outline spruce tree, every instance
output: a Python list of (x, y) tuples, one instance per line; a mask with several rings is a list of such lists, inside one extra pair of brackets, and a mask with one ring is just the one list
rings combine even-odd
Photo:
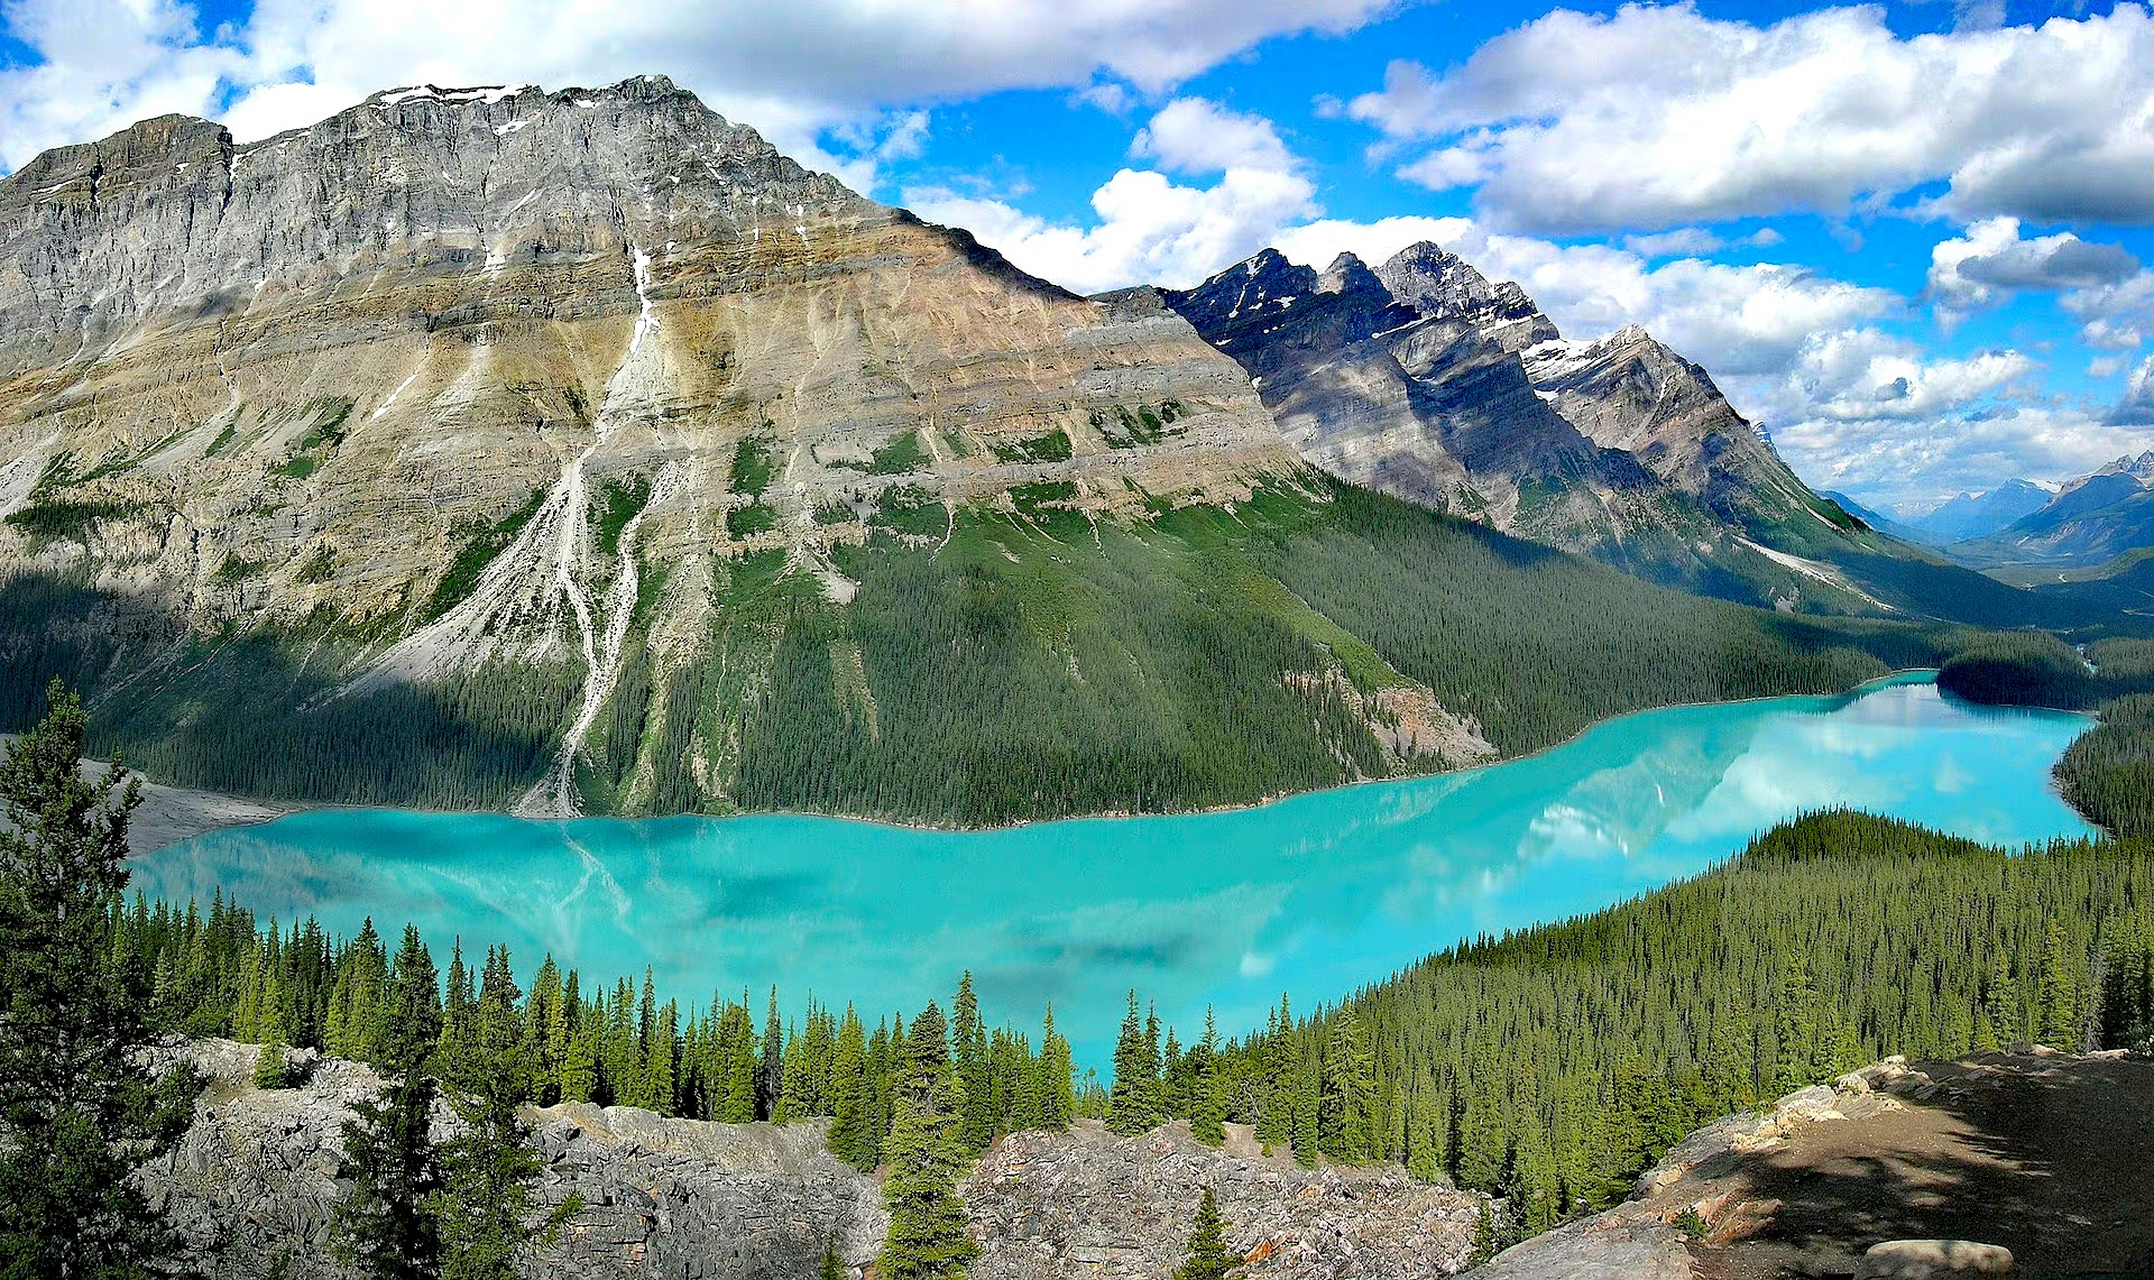
[(519, 1259), (529, 1246), (551, 1238), (582, 1206), (575, 1195), (550, 1213), (540, 1213), (533, 1194), (542, 1168), (530, 1145), (530, 1132), (517, 1111), (530, 1098), (531, 1076), (525, 1056), (518, 1004), (521, 995), (512, 978), (507, 951), (490, 948), (478, 994), (470, 1009), (470, 1031), (455, 1074), (446, 1080), (448, 1098), (466, 1128), (445, 1147), (443, 1190), (434, 1197), (444, 1253), (443, 1280), (516, 1280)]
[(960, 1280), (980, 1251), (967, 1232), (965, 1210), (956, 1188), (966, 1163), (959, 1132), (964, 1094), (951, 1069), (942, 1014), (932, 1002), (914, 1023), (900, 1058), (901, 1077), (894, 1093), (892, 1127), (883, 1148), (890, 1170), (883, 1189), (891, 1220), (876, 1274), (886, 1280)]
[(1977, 1046), (1989, 1049), (2008, 1048), (2022, 1039), (2023, 1028), (2020, 993), (2013, 973), (2011, 956), (2005, 947), (1996, 948), (1985, 989), (1982, 1021), (1989, 1033)]
[(177, 1241), (129, 1176), (136, 1165), (171, 1148), (190, 1119), (196, 1079), (182, 1068), (157, 1076), (147, 1062), (157, 1039), (149, 1022), (151, 993), (139, 969), (108, 964), (109, 930), (126, 886), (127, 828), (140, 799), (139, 784), (117, 764), (98, 782), (81, 775), (86, 715), (80, 700), (55, 680), (48, 689), (49, 712), (42, 722), (7, 747), (0, 773), (0, 983), (0, 1275), (64, 1279), (142, 1276), (177, 1254)]
[(1045, 1012), (1040, 1056), (1037, 1068), (1040, 1077), (1038, 1127), (1058, 1131), (1067, 1128), (1076, 1111), (1071, 1045), (1055, 1028), (1052, 1005)]
[(340, 1204), (334, 1228), (338, 1253), (369, 1280), (428, 1280), (439, 1272), (441, 1253), (437, 1197), (442, 1188), (442, 1168), (430, 1131), (436, 1082), (425, 1073), (442, 1021), (435, 967), (415, 927), (407, 925), (391, 974), (381, 1045), (381, 1065), (387, 1085), (377, 1101), (356, 1104), (344, 1128), (346, 1154), (339, 1175), (353, 1183), (353, 1192)]
[(2037, 1039), (2047, 1046), (2076, 1053), (2081, 1047), (2081, 1018), (2078, 1006), (2078, 963), (2067, 944), (2060, 923), (2053, 919), (2047, 924), (2038, 1014)]
[(259, 1088), (273, 1090), (286, 1089), (292, 1082), (287, 1057), (287, 1047), (279, 1035), (262, 1045), (258, 1052), (252, 1073), (253, 1083)]
[(1136, 992), (1129, 992), (1127, 1010), (1119, 1035), (1113, 1061), (1113, 1078), (1108, 1101), (1107, 1126), (1111, 1132), (1124, 1136), (1135, 1136), (1149, 1131), (1158, 1122), (1152, 1108), (1156, 1084), (1155, 1056), (1147, 1052), (1144, 1023), (1140, 1020)]
[(1194, 1062), (1190, 1078), (1190, 1114), (1192, 1135), (1199, 1141), (1214, 1146), (1222, 1145), (1226, 1137), (1223, 1126), (1224, 1108), (1217, 1077), (1218, 1038), (1213, 1010), (1207, 1008), (1204, 1039), (1189, 1053)]
[(834, 1155), (862, 1170), (872, 1169), (878, 1157), (878, 1135), (871, 1131), (871, 1098), (868, 1091), (866, 1051), (863, 1028), (854, 1008), (849, 1004), (838, 1034), (831, 1079), (833, 1121), (828, 1140)]
[(1195, 1217), (1186, 1260), (1174, 1271), (1172, 1280), (1229, 1280), (1238, 1274), (1240, 1261), (1224, 1244), (1224, 1224), (1213, 1191), (1208, 1187), (1203, 1190)]

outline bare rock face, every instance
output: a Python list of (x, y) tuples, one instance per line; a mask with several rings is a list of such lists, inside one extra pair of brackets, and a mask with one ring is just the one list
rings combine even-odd
[(1895, 1056), (1703, 1127), (1667, 1151), (1622, 1205), (1516, 1245), (1469, 1275), (1475, 1280), (1611, 1280), (1708, 1275), (1845, 1275), (1910, 1278), (1985, 1275), (2147, 1275), (2154, 1262), (2154, 1230), (2144, 1169), (2154, 1157), (2154, 1125), (2148, 1124), (2154, 1064), (2119, 1050), (2073, 1055), (2037, 1045), (1957, 1061), (1914, 1064)]
[(417, 683), (450, 687), (498, 659), (582, 684), (558, 732), (560, 764), (523, 802), (533, 813), (575, 812), (574, 761), (619, 676), (629, 615), (661, 672), (695, 660), (734, 564), (770, 552), (843, 604), (853, 589), (829, 556), (884, 514), (883, 533), (929, 547), (963, 506), (1144, 514), (1161, 504), (1236, 501), (1300, 466), (1240, 369), (1157, 301), (1090, 302), (1019, 271), (961, 230), (931, 226), (803, 168), (660, 76), (591, 89), (410, 87), (381, 93), (318, 124), (241, 147), (217, 124), (173, 116), (40, 156), (0, 183), (0, 583), (38, 573), (117, 602), (87, 630), (131, 629), (161, 653), (203, 638), (305, 632), (334, 642), (333, 696)]
[(970, 1270), (975, 1280), (1058, 1280), (1065, 1277), (1160, 1277), (1182, 1261), (1201, 1190), (1211, 1188), (1228, 1223), (1227, 1245), (1248, 1259), (1244, 1274), (1254, 1280), (1273, 1277), (1398, 1278), (1451, 1274), (1461, 1268), (1471, 1251), (1481, 1196), (1415, 1183), (1398, 1170), (1302, 1169), (1284, 1158), (1234, 1155), (1198, 1144), (1180, 1121), (1138, 1138), (1116, 1139), (1098, 1121), (1081, 1121), (1067, 1134), (1025, 1133), (1005, 1138), (981, 1161), (964, 1193), (984, 1255)]
[[(963, 232), (928, 225), (806, 170), (661, 77), (644, 77), (596, 90), (401, 88), (304, 129), (241, 147), (209, 121), (164, 116), (94, 143), (46, 152), (0, 183), (0, 516), (32, 514), (0, 528), (0, 573), (32, 566), (86, 569), (98, 585), (160, 600), (200, 626), (315, 616), (395, 640), (434, 621), (425, 606), (463, 538), (530, 507), (515, 554), (532, 569), (393, 670), (478, 661), (477, 648), (546, 646), (617, 579), (623, 541), (654, 565), (766, 546), (811, 559), (860, 525), (814, 518), (901, 484), (933, 500), (988, 499), (1044, 478), (1072, 484), (1068, 503), (1087, 510), (1140, 509), (1145, 499), (1233, 498), (1294, 461), (1242, 373), (1167, 309), (1091, 303), (1017, 271)], [(610, 482), (643, 496), (639, 529), (600, 537), (590, 511)], [(749, 482), (732, 464), (749, 439), (770, 459), (770, 477)], [(1114, 424), (1145, 411), (1171, 423), (1133, 437)], [(665, 601), (690, 626), (702, 602)]]
[(1814, 596), (1840, 604), (1863, 604), (1860, 593), (1804, 559), (1841, 550), (1875, 552), (1862, 530), (1813, 494), (1781, 461), (1765, 435), (1739, 416), (1705, 372), (1633, 325), (1594, 343), (1569, 343), (1516, 282), (1493, 283), (1458, 256), (1424, 241), (1372, 269), (1346, 253), (1321, 274), (1267, 250), (1186, 292), (1164, 291), (1166, 301), (1250, 372), (1289, 441), (1310, 461), (1335, 475), (1516, 534), (1596, 556), (1628, 569), (1765, 603)]
[[(1166, 1275), (1182, 1260), (1200, 1188), (1211, 1186), (1233, 1228), (1228, 1241), (1250, 1258), (1248, 1276), (1386, 1280), (1449, 1274), (1465, 1264), (1482, 1197), (1416, 1183), (1395, 1168), (1305, 1171), (1283, 1158), (1232, 1155), (1194, 1142), (1180, 1123), (1138, 1139), (1114, 1139), (1094, 1120), (1066, 1132), (1006, 1136), (980, 1161), (964, 1193), (982, 1256), (970, 1273), (978, 1280)], [(648, 1277), (747, 1280), (816, 1275), (828, 1249), (857, 1277), (869, 1269), (889, 1226), (878, 1183), (829, 1154), (823, 1123), (729, 1125), (661, 1117), (640, 1109), (566, 1104), (527, 1112), (543, 1167), (538, 1199), (551, 1206), (579, 1196), (582, 1207), (525, 1270), (535, 1280)], [(137, 1175), (210, 1274), (231, 1279), (350, 1280), (330, 1246), (335, 1209), (351, 1188), (336, 1177), (350, 1105), (377, 1096), (382, 1082), (364, 1065), (304, 1055), (305, 1081), (291, 1089), (261, 1090), (250, 1083), (258, 1047), (210, 1039), (185, 1050), (209, 1082), (182, 1143)], [(436, 1141), (452, 1136), (458, 1123), (446, 1106), (436, 1106)]]
[[(569, 1104), (528, 1113), (544, 1168), (537, 1198), (550, 1206), (579, 1195), (583, 1207), (526, 1271), (534, 1280), (660, 1276), (726, 1280), (816, 1275), (827, 1248), (858, 1272), (877, 1252), (888, 1224), (876, 1183), (829, 1154), (822, 1125), (720, 1125), (664, 1118), (640, 1110)], [(346, 1280), (351, 1274), (330, 1249), (334, 1212), (351, 1187), (336, 1177), (343, 1153), (342, 1128), (353, 1103), (377, 1097), (382, 1082), (365, 1066), (335, 1059), (314, 1061), (303, 1085), (264, 1091), (250, 1084), (257, 1047), (212, 1039), (192, 1046), (188, 1054), (210, 1082), (182, 1144), (141, 1173), (153, 1203), (168, 1213), (209, 1274), (236, 1279)], [(436, 1104), (435, 1139), (453, 1136), (458, 1123), (445, 1105)]]

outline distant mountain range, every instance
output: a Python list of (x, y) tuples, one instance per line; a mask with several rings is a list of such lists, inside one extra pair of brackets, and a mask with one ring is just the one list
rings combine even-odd
[(2058, 488), (2016, 478), (1983, 493), (1961, 493), (1931, 511), (1905, 521), (1922, 541), (1939, 546), (1991, 536), (2045, 506), (2057, 495)]
[[(2039, 495), (2043, 501), (1999, 526), (1984, 528), (1984, 519), (1967, 524), (1965, 533), (1944, 549), (1958, 562), (1991, 570), (2017, 568), (2039, 579), (2042, 570), (2091, 568), (2154, 545), (2154, 451), (2135, 457), (2121, 457), (2094, 473), (2062, 485), (2053, 494), (2025, 484), (1994, 507), (1999, 512), (2011, 510)], [(1927, 522), (1934, 528), (1944, 507)]]

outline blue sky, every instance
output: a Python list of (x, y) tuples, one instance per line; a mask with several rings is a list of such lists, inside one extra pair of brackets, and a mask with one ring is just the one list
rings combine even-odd
[(1921, 504), (2016, 476), (2062, 480), (2154, 442), (2154, 21), (2139, 4), (2043, 5), (1982, 0), (1842, 8), (1747, 4), (1533, 6), (1376, 0), (953, 0), (931, 5), (799, 0), (780, 6), (666, 0), (596, 7), (583, 0), (268, 0), (183, 6), (167, 0), (0, 0), (0, 166), (168, 110), (222, 117), (243, 140), (317, 120), (382, 87), (532, 81), (552, 87), (664, 72), (804, 161), (933, 219), (965, 225), (1029, 270), (1086, 292), (1146, 281), (1188, 285), (1269, 244), (1320, 267), (1342, 249), (1376, 260), (1419, 238), (1437, 239), (1496, 277), (1518, 279), (1574, 339), (1639, 322), (1706, 367), (1811, 483), (1882, 504)]

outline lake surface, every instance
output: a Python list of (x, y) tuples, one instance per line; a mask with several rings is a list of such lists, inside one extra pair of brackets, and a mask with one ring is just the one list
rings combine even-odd
[(137, 860), (134, 885), (154, 897), (207, 899), (218, 884), (262, 916), (312, 916), (347, 936), (369, 915), (391, 941), (407, 919), (420, 925), (443, 965), (453, 935), (474, 950), (505, 941), (524, 977), (548, 951), (591, 983), (654, 966), (661, 989), (701, 1007), (713, 992), (777, 986), (790, 1017), (808, 997), (857, 1002), (866, 1019), (948, 998), (962, 969), (972, 970), (987, 1018), (1033, 1028), (1050, 1000), (1083, 1065), (1106, 1066), (1126, 990), (1134, 987), (1187, 1035), (1215, 1005), (1223, 1033), (1258, 1027), (1283, 990), (1306, 1010), (1467, 937), (1594, 910), (1706, 868), (1765, 828), (1805, 810), (1846, 804), (2007, 846), (2091, 832), (2050, 786), (2049, 767), (2090, 720), (2057, 712), (1978, 708), (1943, 697), (1925, 675), (1881, 681), (1849, 695), (1681, 708), (1624, 716), (1538, 756), (1461, 773), (1318, 792), (1251, 809), (1199, 815), (1067, 821), (985, 832), (936, 832), (804, 816), (534, 822), (493, 815), (327, 809), (201, 836)]

